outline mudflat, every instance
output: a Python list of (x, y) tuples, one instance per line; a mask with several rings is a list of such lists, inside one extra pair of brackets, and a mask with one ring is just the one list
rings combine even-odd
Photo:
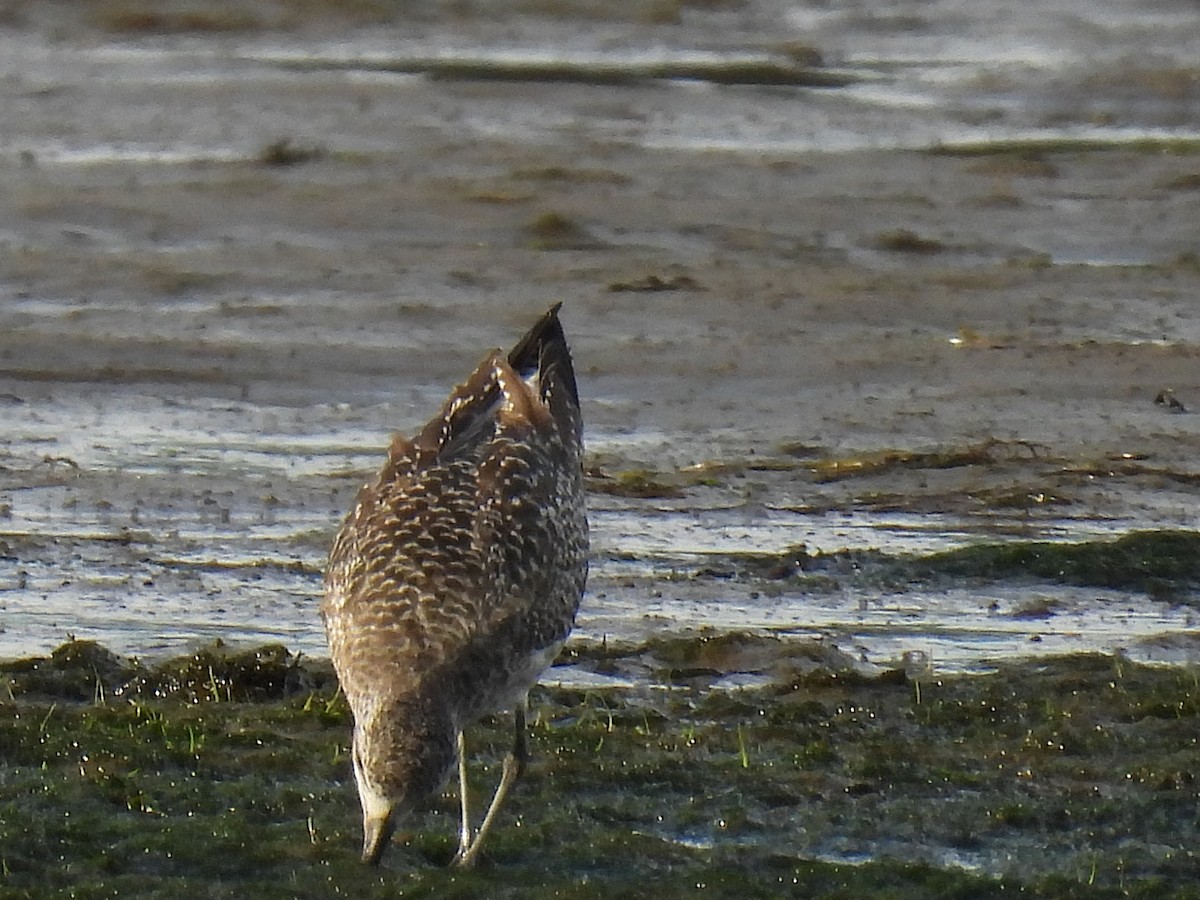
[[(533, 884), (583, 897), (627, 892), (856, 895), (1191, 896), (1195, 885), (1196, 537), (1200, 387), (1200, 169), (1193, 8), (1052, 3), (1034, 22), (1020, 3), (896, 3), (874, 11), (737, 0), (379, 4), (107, 2), (8, 4), (0, 22), (0, 658), (40, 657), (4, 665), (0, 893), (211, 891), (268, 896), (393, 895), (399, 882), (422, 894), (519, 896)], [(520, 790), (491, 871), (445, 876), (454, 801), (443, 796), (407, 839), (402, 872), (368, 873), (354, 864), (355, 815), (344, 746), (348, 716), (325, 665), (316, 601), (329, 540), (393, 431), (417, 428), (491, 347), (504, 347), (558, 300), (576, 359), (587, 427), (593, 567), (576, 637), (540, 692), (534, 747), (547, 764)]]

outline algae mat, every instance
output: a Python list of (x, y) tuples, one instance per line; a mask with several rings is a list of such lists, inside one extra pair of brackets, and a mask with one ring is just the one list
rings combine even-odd
[[(693, 668), (639, 689), (538, 688), (533, 699), (534, 760), (477, 872), (446, 871), (454, 849), (457, 803), (450, 791), (402, 832), (384, 870), (359, 864), (358, 813), (348, 757), (349, 717), (326, 664), (305, 662), (276, 646), (236, 652), (217, 646), (151, 667), (121, 659), (86, 641), (62, 646), (51, 657), (4, 665), (0, 746), (0, 897), (322, 897), (613, 896), (886, 897), (1199, 897), (1197, 744), (1200, 686), (1195, 670), (1141, 666), (1118, 657), (1090, 655), (1008, 665), (992, 675), (945, 677), (890, 671), (868, 678), (847, 667), (813, 666), (803, 650), (744, 635), (736, 643), (773, 654), (772, 680), (750, 690), (708, 691)], [(488, 721), (468, 733), (477, 784), (495, 779), (508, 740), (504, 723)], [(713, 650), (675, 645), (640, 649), (679, 660)]]

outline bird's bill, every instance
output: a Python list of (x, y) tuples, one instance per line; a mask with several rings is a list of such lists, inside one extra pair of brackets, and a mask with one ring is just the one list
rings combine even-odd
[(362, 861), (370, 865), (377, 865), (389, 843), (394, 830), (394, 824), (393, 817), (389, 814), (384, 816), (364, 817), (364, 840), (362, 854)]

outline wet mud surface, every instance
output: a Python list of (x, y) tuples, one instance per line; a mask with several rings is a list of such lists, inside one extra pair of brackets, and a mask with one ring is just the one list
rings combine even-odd
[[(998, 793), (1044, 782), (990, 769), (986, 786), (960, 784), (964, 759), (945, 763), (956, 787), (924, 795), (933, 816), (942, 802), (963, 803), (975, 835), (950, 839), (920, 815), (912, 793), (881, 821), (919, 821), (899, 855), (934, 867), (920, 872), (912, 895), (929, 896), (926, 878), (949, 878), (966, 897), (998, 890), (991, 877), (1063, 879), (1022, 883), (1046, 896), (1153, 885), (1185, 893), (1194, 845), (1195, 735), (1157, 733), (1169, 721), (1193, 727), (1196, 622), (1195, 509), (1200, 474), (1200, 40), (1187, 4), (1051, 5), (1035, 24), (1015, 7), (894, 3), (876, 11), (761, 2), (414, 4), (402, 12), (370, 2), (0, 6), (0, 660), (46, 656), (70, 638), (93, 640), (149, 670), (221, 639), (236, 647), (280, 643), (291, 653), (325, 656), (315, 600), (332, 531), (395, 430), (411, 431), (491, 347), (505, 346), (553, 302), (563, 301), (587, 421), (594, 563), (576, 637), (544, 686), (551, 722), (598, 698), (634, 721), (655, 696), (664, 730), (683, 733), (691, 703), (780, 705), (781, 659), (806, 659), (804, 671), (853, 673), (865, 691), (757, 738), (776, 767), (714, 795), (755, 797), (800, 752), (784, 738), (806, 728), (838, 731), (829, 766), (860, 739), (914, 741), (912, 759), (950, 740), (994, 762), (1019, 742), (984, 747), (982, 732), (922, 731), (917, 687), (946, 679), (966, 709), (996, 705), (1000, 733), (1052, 729), (1003, 685), (1028, 686), (1046, 699), (1039, 714), (1081, 719), (1133, 741), (1080, 750), (1087, 759), (1034, 797), (1030, 816), (1001, 809)], [(734, 811), (705, 801), (702, 825), (592, 832), (561, 884), (597, 879), (598, 860), (652, 831), (667, 854), (644, 865), (697, 880), (743, 876), (704, 868), (757, 846), (748, 858), (822, 896), (878, 890), (897, 874), (879, 837), (818, 768), (779, 813), (747, 800), (754, 821), (733, 839), (710, 823)], [(37, 791), (68, 791), (38, 829), (96, 788), (74, 756), (30, 745), (32, 717), (66, 729), (111, 716), (114, 729), (157, 729), (177, 748), (197, 707), (182, 705), (184, 719), (105, 689), (40, 695), (13, 674), (4, 708), (6, 810), (24, 809)], [(331, 865), (365, 893), (411, 877), (414, 895), (474, 891), (477, 883), (393, 874), (351, 874), (354, 796), (344, 780), (344, 711), (331, 714), (310, 865)], [(1062, 708), (1064, 675), (1077, 667), (1093, 700), (1112, 690), (1110, 668), (1136, 672), (1135, 706), (1167, 688), (1177, 717)], [(232, 790), (217, 762), (205, 778), (182, 757), (158, 770), (181, 791)], [(274, 697), (263, 747), (289, 746), (299, 694)], [(617, 771), (598, 776), (580, 735), (571, 775), (583, 797), (604, 793)], [(745, 735), (760, 719), (704, 713), (699, 730)], [(836, 729), (846, 702), (877, 710), (857, 737)], [(1029, 849), (1052, 832), (1075, 845), (1023, 869)], [(659, 805), (676, 815), (697, 784), (671, 787)], [(37, 865), (0, 861), (28, 894)], [(874, 781), (838, 771), (877, 800), (894, 772)], [(305, 803), (280, 806), (264, 827), (290, 820)], [(1144, 786), (1108, 780), (1111, 772), (1145, 772)], [(1091, 752), (1120, 762), (1102, 777)], [(843, 817), (815, 822), (832, 797)]]

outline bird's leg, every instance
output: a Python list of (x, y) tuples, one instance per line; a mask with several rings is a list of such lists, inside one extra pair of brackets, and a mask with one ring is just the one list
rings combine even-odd
[(457, 745), (459, 770), (461, 818), (459, 847), (455, 857), (456, 862), (465, 856), (470, 845), (472, 833), (470, 824), (467, 779), (467, 765), (464, 732), (460, 731), (457, 736)]
[(528, 759), (528, 749), (526, 729), (527, 696), (522, 698), (514, 712), (514, 744), (510, 753), (506, 755), (503, 765), (502, 776), (479, 830), (465, 850), (461, 847), (454, 860), (455, 865), (465, 868), (470, 867), (474, 864), (485, 838), (505, 797), (522, 772)]

